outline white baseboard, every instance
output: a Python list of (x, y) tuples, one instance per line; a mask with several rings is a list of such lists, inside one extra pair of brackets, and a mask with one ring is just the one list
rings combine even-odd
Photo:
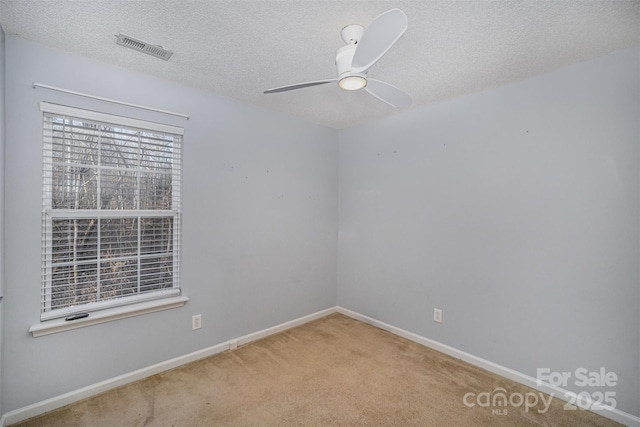
[(222, 343), (159, 363), (97, 383), (39, 402), (3, 414), (0, 420), (0, 427), (17, 423), (101, 393), (148, 377), (225, 351), (230, 349), (234, 349), (239, 345), (243, 345), (309, 322), (336, 312), (337, 308), (333, 307), (253, 333)]
[(318, 319), (337, 312), (337, 307), (332, 307), (327, 309), (280, 324), (236, 339), (237, 345), (243, 345), (269, 336)]
[[(308, 315), (253, 333), (185, 355), (181, 356), (67, 393), (3, 414), (0, 420), (0, 427), (28, 419), (109, 390), (222, 352), (266, 337), (329, 315), (336, 312), (371, 325), (456, 358), (542, 392), (550, 394), (566, 401), (565, 395), (569, 391), (547, 384), (538, 385), (537, 379), (506, 367), (494, 363), (438, 342), (404, 330), (350, 310), (337, 306)], [(628, 426), (640, 427), (640, 418), (622, 411), (601, 406), (601, 410), (593, 411), (598, 414)]]
[[(438, 342), (404, 330), (350, 310), (337, 306), (336, 311), (347, 316), (387, 331), (404, 338), (466, 362), (521, 384), (566, 401), (569, 391), (543, 382), (540, 386), (537, 379), (514, 370), (489, 361)], [(640, 427), (640, 417), (593, 402), (588, 402), (590, 407), (596, 408), (592, 412), (628, 426)]]

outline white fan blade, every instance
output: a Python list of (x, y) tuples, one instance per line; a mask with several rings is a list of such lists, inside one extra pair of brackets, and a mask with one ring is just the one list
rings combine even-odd
[(399, 89), (387, 83), (377, 80), (369, 78), (365, 90), (372, 95), (382, 101), (393, 107), (402, 108), (411, 105), (412, 101), (408, 95)]
[(351, 69), (351, 73), (364, 73), (381, 58), (398, 39), (403, 35), (407, 28), (408, 20), (407, 16), (399, 9), (391, 9), (376, 17), (365, 31), (357, 46), (352, 62)]
[(329, 83), (337, 82), (340, 79), (334, 78), (335, 79), (330, 79), (310, 82), (302, 83), (291, 85), (274, 88), (266, 90), (262, 93), (266, 94), (275, 93), (293, 90)]

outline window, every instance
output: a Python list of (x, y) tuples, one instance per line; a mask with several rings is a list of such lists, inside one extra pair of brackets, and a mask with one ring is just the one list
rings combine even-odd
[(180, 257), (182, 128), (77, 109), (43, 102), (43, 191), (41, 320), (63, 317), (75, 312), (87, 312), (154, 299), (178, 295)]

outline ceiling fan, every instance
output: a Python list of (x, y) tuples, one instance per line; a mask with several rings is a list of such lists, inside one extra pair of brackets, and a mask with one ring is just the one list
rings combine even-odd
[(363, 89), (380, 100), (394, 107), (405, 107), (411, 105), (411, 98), (401, 90), (387, 83), (366, 76), (370, 69), (393, 45), (403, 34), (407, 28), (408, 18), (400, 9), (391, 9), (374, 18), (367, 29), (360, 25), (354, 24), (344, 27), (341, 32), (341, 37), (347, 45), (337, 49), (335, 61), (338, 77), (334, 78), (290, 85), (269, 89), (263, 92), (269, 94), (293, 90), (335, 82), (344, 90), (356, 90)]

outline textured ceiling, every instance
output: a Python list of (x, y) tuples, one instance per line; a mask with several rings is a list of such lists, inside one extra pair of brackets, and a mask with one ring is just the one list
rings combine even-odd
[[(317, 123), (337, 128), (391, 114), (397, 111), (363, 91), (347, 92), (332, 84), (264, 96), (263, 90), (277, 86), (335, 77), (335, 50), (343, 45), (340, 35), (341, 28), (352, 23), (366, 25), (381, 12), (397, 6), (407, 14), (409, 23), (406, 33), (372, 69), (368, 76), (393, 84), (414, 98), (411, 108), (523, 79), (563, 66), (640, 44), (640, 1), (296, 1), (292, 0), (180, 1), (66, 1), (0, 0), (0, 22), (6, 34), (14, 35), (106, 62), (201, 88), (264, 107), (300, 116)], [(173, 51), (173, 57), (167, 62), (116, 45), (114, 35), (120, 32)]]

